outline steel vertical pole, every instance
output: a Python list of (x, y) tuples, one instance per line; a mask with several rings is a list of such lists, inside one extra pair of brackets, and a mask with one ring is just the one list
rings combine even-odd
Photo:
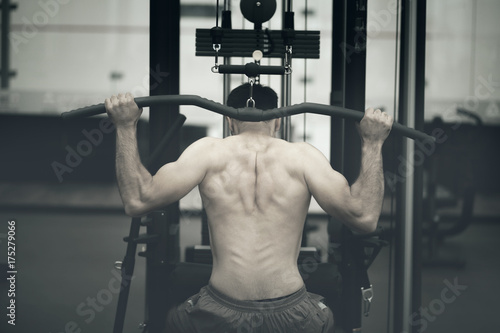
[[(405, 163), (404, 167), (397, 168), (404, 180), (398, 184), (397, 219), (395, 235), (395, 279), (394, 302), (394, 332), (410, 332), (410, 321), (412, 308), (413, 272), (413, 224), (414, 213), (413, 209), (414, 191), (414, 144), (413, 140), (402, 138), (401, 143), (401, 149), (400, 154)], [(400, 73), (399, 122), (410, 127), (414, 127), (415, 123), (416, 54), (416, 44), (417, 0), (403, 0), (402, 5)]]
[[(334, 0), (332, 18), (332, 83), (331, 104), (353, 109), (364, 110), (365, 106), (366, 56), (366, 39), (367, 1), (355, 0)], [(359, 246), (352, 242), (352, 232), (342, 224), (339, 237), (341, 258), (340, 269), (344, 283), (342, 292), (340, 313), (336, 316), (338, 326), (346, 332), (360, 332), (362, 325), (361, 280), (361, 273), (364, 269)], [(361, 144), (355, 122), (331, 117), (331, 164), (333, 168), (342, 173), (351, 184), (355, 181), (359, 174), (361, 158)], [(337, 229), (341, 221), (331, 219), (329, 223), (329, 229)], [(330, 234), (332, 243), (339, 242)]]
[[(223, 74), (223, 104), (225, 104), (230, 93), (231, 89), (231, 74)], [(230, 134), (229, 124), (226, 118), (227, 117), (223, 117), (223, 138), (228, 137), (231, 133)], [(230, 11), (231, 9), (231, 1), (229, 0), (225, 0), (224, 3), (224, 11)], [(224, 65), (230, 65), (231, 63), (231, 59), (228, 55), (228, 57), (224, 57)]]
[[(419, 313), (421, 307), (422, 283), (422, 244), (423, 204), (423, 186), (424, 170), (423, 165), (415, 166), (414, 191), (414, 201), (413, 205), (414, 209), (413, 239), (412, 284), (412, 307), (411, 311), (412, 315), (412, 322), (410, 323), (414, 332), (418, 332), (421, 326), (419, 317), (414, 318), (413, 314)], [(416, 82), (415, 91), (415, 129), (423, 131), (424, 127), (425, 99), (425, 66), (426, 44), (426, 0), (418, 0), (417, 7), (415, 64), (416, 70), (415, 78)]]
[[(179, 202), (163, 207), (161, 212), (155, 212), (149, 215), (152, 219), (152, 224), (147, 226), (148, 235), (159, 235), (159, 240), (157, 244), (148, 244), (146, 263), (146, 294), (147, 318), (148, 332), (155, 333), (163, 332), (165, 321), (165, 315), (171, 303), (170, 285), (168, 281), (172, 267), (178, 262), (180, 257), (179, 236), (179, 223), (180, 217)], [(180, 0), (150, 0), (150, 95), (179, 95), (180, 36)], [(167, 107), (151, 107), (149, 120), (150, 136), (150, 151), (153, 151), (160, 142), (167, 128), (171, 126), (179, 114), (179, 106), (169, 106)], [(179, 157), (180, 149), (180, 137), (176, 134), (160, 159), (151, 165), (150, 171), (153, 175), (164, 164), (175, 160)]]

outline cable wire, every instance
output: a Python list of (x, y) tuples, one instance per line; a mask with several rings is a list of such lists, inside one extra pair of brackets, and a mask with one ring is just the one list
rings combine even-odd
[(219, 27), (219, 0), (217, 0), (216, 3), (216, 27)]
[[(307, 102), (307, 54), (304, 60), (304, 86), (303, 84), (304, 89), (303, 94), (303, 98), (304, 102)], [(304, 30), (307, 31), (308, 25), (308, 0), (305, 0), (305, 17)], [(303, 115), (303, 141), (306, 142), (306, 136), (307, 138), (306, 131), (306, 123), (307, 119), (306, 114), (305, 112)]]

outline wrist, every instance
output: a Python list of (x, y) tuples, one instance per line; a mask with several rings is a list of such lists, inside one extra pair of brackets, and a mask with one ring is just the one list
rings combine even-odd
[(116, 123), (115, 125), (117, 130), (135, 130), (137, 126), (137, 121), (133, 121), (135, 122), (130, 122)]
[(382, 148), (384, 141), (366, 140), (362, 140), (362, 144), (361, 145), (363, 150), (367, 149), (368, 150), (373, 150), (380, 151)]
[(118, 139), (122, 139), (131, 138), (131, 139), (136, 138), (137, 134), (136, 125), (134, 124), (117, 124), (116, 127), (116, 134)]

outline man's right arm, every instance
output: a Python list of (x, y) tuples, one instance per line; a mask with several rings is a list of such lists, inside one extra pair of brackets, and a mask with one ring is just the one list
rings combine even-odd
[(141, 111), (134, 102), (132, 95), (128, 94), (111, 97), (105, 103), (108, 114), (116, 127), (116, 169), (118, 185), (126, 213), (131, 216), (141, 216), (153, 210), (167, 205), (180, 199), (201, 182), (204, 177), (210, 161), (210, 152), (214, 141), (208, 138), (200, 139), (185, 150), (178, 160), (164, 165), (153, 177), (140, 161), (137, 144), (136, 127)]

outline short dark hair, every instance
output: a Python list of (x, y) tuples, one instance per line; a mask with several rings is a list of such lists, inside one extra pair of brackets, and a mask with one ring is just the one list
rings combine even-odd
[[(255, 101), (255, 107), (262, 110), (265, 110), (277, 108), (278, 104), (278, 97), (276, 93), (272, 88), (260, 85), (261, 84), (254, 84), (253, 89), (253, 98)], [(236, 108), (242, 108), (246, 107), (247, 101), (250, 96), (250, 83), (246, 83), (239, 86), (232, 90), (228, 97), (227, 101), (227, 105)]]

